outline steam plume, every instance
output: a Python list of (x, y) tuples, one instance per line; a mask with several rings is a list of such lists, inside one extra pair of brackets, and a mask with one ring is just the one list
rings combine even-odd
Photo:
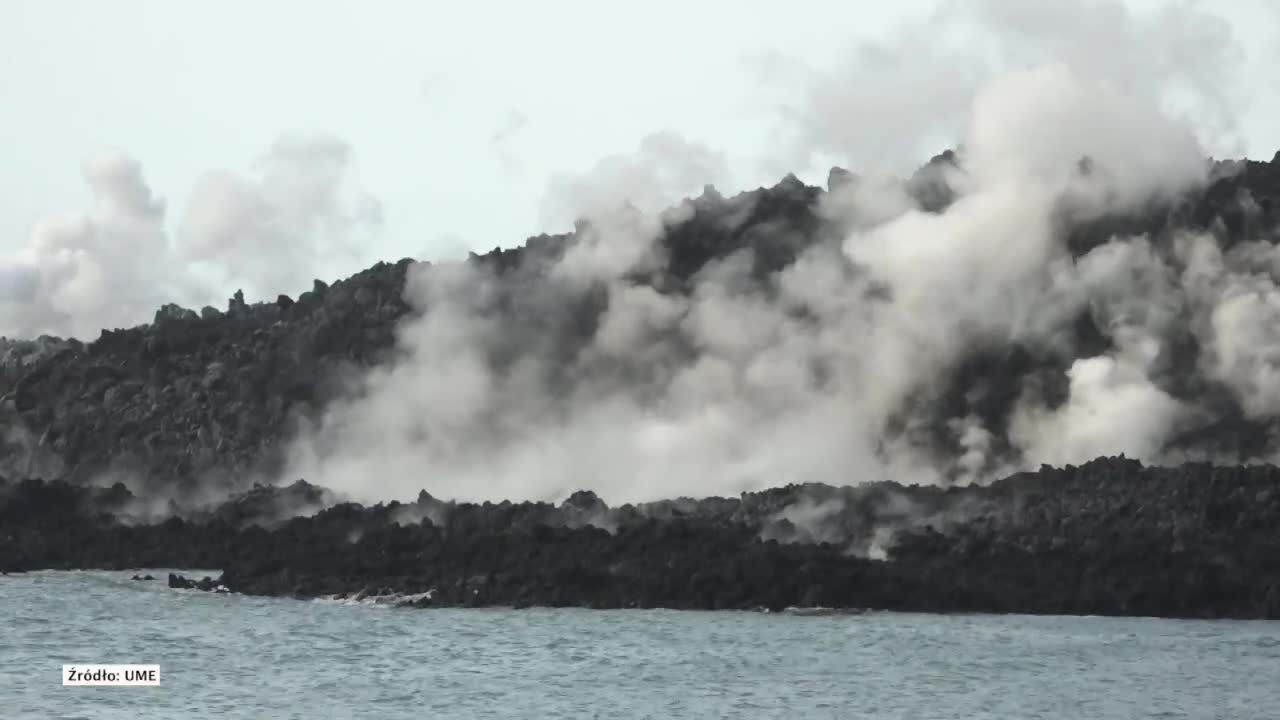
[[(763, 272), (752, 246), (706, 263), (685, 281), (677, 273), (679, 242), (700, 243), (697, 232), (672, 241), (686, 222), (738, 226), (762, 195), (723, 201), (712, 193), (659, 214), (598, 201), (604, 188), (635, 193), (628, 180), (665, 178), (684, 192), (708, 171), (704, 162), (668, 173), (615, 173), (612, 187), (598, 172), (580, 184), (593, 192), (562, 252), (527, 250), (513, 269), (481, 263), (417, 267), (406, 294), (419, 314), (401, 330), (402, 361), (371, 373), (356, 396), (332, 407), (323, 425), (294, 444), (289, 473), (363, 497), (412, 496), (422, 486), (439, 495), (474, 498), (561, 497), (576, 488), (591, 488), (616, 501), (727, 493), (792, 482), (854, 483), (890, 478), (906, 482), (972, 481), (1043, 460), (1074, 463), (1113, 450), (1156, 460), (1187, 409), (1160, 386), (1160, 358), (1177, 325), (1157, 307), (1138, 312), (1142, 292), (1169, 301), (1176, 316), (1186, 293), (1143, 238), (1120, 238), (1074, 262), (1061, 223), (1138, 210), (1203, 183), (1207, 164), (1193, 133), (1149, 94), (1136, 95), (1063, 62), (1001, 75), (974, 98), (963, 154), (932, 169), (956, 197), (939, 212), (923, 211), (908, 185), (889, 180), (856, 181), (809, 203), (799, 182), (788, 181), (773, 192), (818, 209), (826, 222), (816, 231), (781, 224), (758, 229), (774, 244), (800, 248), (794, 260)], [(1052, 369), (1027, 380), (1012, 402), (990, 418), (968, 407), (949, 415), (945, 400), (957, 368), (977, 354), (1002, 346), (1028, 348)], [(1111, 343), (1100, 355), (1081, 355), (1072, 328), (1082, 312), (1095, 316)], [(1224, 365), (1252, 377), (1258, 365), (1237, 353)], [(1144, 270), (1149, 277), (1131, 301), (1130, 276)], [(644, 146), (638, 166), (656, 153)]]
[(171, 239), (166, 223), (166, 205), (146, 182), (140, 161), (118, 151), (105, 152), (86, 161), (81, 171), (95, 199), (92, 213), (45, 219), (34, 226), (28, 242), (9, 258), (0, 259), (0, 334), (24, 338), (47, 334), (91, 340), (103, 329), (129, 327), (150, 321), (158, 307), (172, 302), (183, 305), (220, 304), (227, 285), (243, 285), (256, 295), (306, 288), (324, 264), (344, 256), (359, 257), (351, 248), (381, 227), (379, 202), (353, 184), (350, 148), (334, 138), (285, 137), (276, 142), (260, 163), (261, 177), (250, 181), (222, 171), (203, 176), (188, 199), (181, 232)]

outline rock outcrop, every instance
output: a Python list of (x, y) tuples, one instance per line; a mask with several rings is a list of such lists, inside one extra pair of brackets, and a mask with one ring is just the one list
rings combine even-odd
[(409, 310), (402, 297), (408, 260), (393, 265), (382, 263), (331, 286), (319, 281), (294, 302), (246, 304), (239, 293), (224, 312), (208, 307), (201, 314), (168, 305), (157, 312), (154, 324), (124, 330), (106, 331), (92, 344), (44, 338), (34, 343), (10, 343), (0, 366), (0, 416), (11, 431), (0, 451), (0, 470), (10, 475), (60, 476), (71, 482), (106, 481), (126, 476), (139, 486), (178, 495), (196, 491), (196, 486), (238, 488), (253, 480), (273, 476), (280, 445), (298, 419), (313, 415), (338, 391), (348, 369), (370, 367), (393, 346), (396, 321)]

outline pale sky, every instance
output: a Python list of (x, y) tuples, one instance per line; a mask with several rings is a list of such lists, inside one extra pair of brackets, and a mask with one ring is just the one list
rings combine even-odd
[[(565, 218), (545, 215), (546, 195), (556, 173), (582, 173), (606, 156), (634, 153), (645, 135), (668, 130), (725, 155), (727, 192), (775, 181), (789, 168), (812, 182), (824, 180), (826, 167), (788, 167), (777, 147), (788, 116), (777, 109), (790, 89), (798, 98), (809, 74), (837, 73), (842, 59), (856, 44), (895, 36), (901, 23), (929, 12), (935, 2), (729, 1), (616, 3), (564, 0), (540, 3), (300, 0), (196, 2), (168, 0), (0, 0), (0, 132), (5, 150), (0, 167), (0, 256), (26, 244), (33, 225), (43, 217), (88, 212), (93, 204), (80, 165), (101, 149), (114, 148), (138, 160), (149, 188), (167, 202), (166, 228), (179, 233), (185, 199), (204, 172), (224, 169), (246, 174), (281, 134), (328, 134), (349, 143), (355, 161), (353, 181), (383, 204), (384, 222), (370, 258), (458, 256), (465, 249), (519, 244), (529, 233), (566, 230)], [(1279, 61), (1271, 39), (1280, 36), (1279, 16), (1266, 0), (1198, 4), (1226, 18), (1243, 55), (1230, 72), (1243, 89), (1235, 119), (1238, 139), (1249, 155), (1268, 160), (1280, 144)], [(909, 98), (926, 112), (932, 89), (901, 86), (874, 96)], [(346, 275), (359, 266), (340, 266), (333, 274)]]

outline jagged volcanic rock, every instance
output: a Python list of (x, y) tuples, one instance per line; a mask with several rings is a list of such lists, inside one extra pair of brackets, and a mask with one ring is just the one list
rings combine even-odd
[[(53, 338), (5, 342), (0, 349), (0, 418), (7, 424), (0, 471), (11, 478), (47, 477), (0, 483), (0, 571), (52, 568), (219, 567), (232, 591), (293, 596), (400, 593), (420, 605), (577, 605), (597, 607), (778, 608), (792, 605), (958, 611), (1112, 613), (1208, 617), (1280, 617), (1280, 473), (1270, 466), (1145, 468), (1122, 458), (1016, 475), (988, 486), (908, 487), (880, 481), (852, 487), (793, 485), (727, 498), (682, 498), (616, 507), (585, 489), (561, 503), (455, 503), (423, 491), (416, 502), (363, 507), (302, 480), (280, 488), (253, 483), (279, 478), (283, 448), (299, 424), (318, 417), (332, 399), (352, 392), (347, 380), (395, 355), (399, 323), (421, 310), (404, 299), (412, 261), (401, 261), (270, 303), (247, 304), (238, 292), (225, 310), (161, 307), (151, 325), (105, 333), (91, 344)], [(762, 282), (817, 244), (836, 242), (842, 229), (818, 212), (826, 192), (789, 177), (777, 186), (726, 199), (710, 189), (669, 217), (659, 239), (661, 263), (626, 278), (668, 294), (688, 294), (706, 266), (747, 249), (753, 278)], [(1135, 215), (1074, 221), (1065, 206), (1060, 231), (1077, 258), (1120, 234), (1144, 234), (1160, 249), (1189, 227), (1211, 233), (1223, 249), (1251, 239), (1274, 243), (1280, 188), (1280, 155), (1270, 163), (1218, 164), (1208, 187), (1177, 200), (1154, 203)], [(521, 354), (520, 340), (535, 335), (569, 359), (596, 332), (609, 298), (593, 285), (556, 298), (555, 307), (531, 300), (576, 236), (546, 236), (468, 260), (498, 277), (494, 307), (528, 335), (514, 336), (488, 361), (510, 364)], [(973, 415), (993, 434), (993, 457), (1007, 450), (1008, 416), (1022, 389), (1033, 384), (1051, 402), (1063, 403), (1066, 370), (1075, 358), (1028, 347), (977, 345), (943, 379), (935, 421), (910, 431), (935, 437), (937, 453), (961, 454), (946, 420)], [(1278, 419), (1245, 411), (1240, 398), (1196, 374), (1201, 348), (1188, 337), (1175, 347), (1160, 388), (1176, 399), (1194, 399), (1211, 411), (1173, 440), (1173, 451), (1240, 463), (1277, 450)], [(905, 183), (924, 211), (940, 212), (956, 199), (946, 180), (956, 157), (945, 152)], [(1071, 346), (1087, 357), (1109, 351), (1112, 341), (1086, 309), (1072, 327)], [(831, 192), (857, 186), (859, 176), (832, 171)], [(572, 383), (569, 363), (550, 382)]]
[[(0, 571), (46, 568), (223, 567), (222, 578), (197, 581), (171, 576), (169, 586), (308, 598), (321, 596), (404, 597), (420, 607), (500, 605), (730, 609), (821, 607), (913, 610), (1156, 615), (1182, 617), (1280, 618), (1280, 468), (1215, 468), (1201, 463), (1165, 469), (1117, 458), (1009, 477), (990, 486), (941, 488), (880, 484), (851, 488), (791, 486), (730, 498), (689, 499), (674, 503), (611, 508), (593, 494), (578, 494), (558, 507), (544, 503), (441, 503), (428, 496), (413, 504), (337, 505), (305, 518), (232, 522), (222, 508), (200, 521), (169, 520), (156, 525), (126, 525), (101, 509), (127, 505), (128, 493), (33, 481), (0, 485)], [(796, 508), (826, 508), (801, 520)]]
[(0, 411), (10, 431), (0, 464), (8, 474), (57, 476), (79, 483), (115, 474), (152, 489), (167, 487), (177, 494), (195, 491), (195, 485), (241, 487), (252, 478), (271, 477), (278, 448), (297, 418), (316, 413), (343, 382), (345, 368), (369, 366), (393, 346), (395, 322), (408, 310), (401, 292), (409, 260), (393, 265), (382, 263), (331, 286), (319, 281), (295, 302), (245, 304), (240, 294), (230, 301), (226, 312), (207, 307), (200, 315), (170, 305), (158, 311), (153, 325), (107, 332), (91, 344), (45, 338), (35, 343), (11, 344), (0, 364)]

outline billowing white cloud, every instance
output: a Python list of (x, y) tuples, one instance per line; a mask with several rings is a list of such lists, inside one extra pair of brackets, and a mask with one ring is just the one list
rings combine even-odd
[(209, 263), (222, 273), (223, 282), (248, 282), (258, 295), (299, 291), (336, 261), (351, 266), (375, 259), (369, 256), (368, 242), (380, 229), (383, 221), (381, 204), (357, 185), (352, 176), (352, 152), (345, 142), (331, 137), (283, 137), (259, 161), (253, 179), (225, 171), (208, 172), (198, 180), (188, 200), (176, 249), (185, 260)]
[(312, 279), (336, 266), (363, 267), (370, 251), (366, 241), (381, 228), (381, 209), (377, 200), (353, 186), (351, 150), (333, 138), (284, 138), (275, 143), (259, 164), (259, 175), (251, 181), (223, 171), (204, 175), (187, 201), (184, 221), (175, 241), (167, 229), (166, 206), (145, 181), (139, 161), (118, 151), (105, 152), (85, 162), (81, 171), (95, 201), (91, 213), (43, 219), (35, 224), (26, 243), (0, 262), (0, 334), (17, 337), (51, 334), (93, 340), (104, 329), (128, 327), (151, 321), (162, 304), (221, 304), (234, 288), (243, 286), (260, 298), (305, 289)]
[[(1191, 3), (1176, 2), (1138, 9), (1120, 0), (976, 0), (952, 0), (939, 3), (935, 10), (876, 41), (856, 44), (834, 68), (798, 68), (786, 57), (756, 58), (766, 84), (774, 68), (789, 67), (778, 90), (783, 111), (779, 133), (785, 140), (770, 164), (802, 170), (821, 160), (849, 163), (861, 170), (906, 172), (938, 149), (960, 142), (969, 114), (981, 110), (970, 101), (995, 78), (1021, 68), (1060, 65), (1089, 83), (1109, 85), (1121, 105), (1086, 109), (1073, 98), (1044, 96), (1045, 109), (1065, 123), (1082, 123), (1080, 130), (1087, 135), (1091, 124), (1125, 120), (1121, 108), (1130, 102), (1157, 103), (1168, 112), (1195, 125), (1203, 143), (1219, 155), (1240, 149), (1234, 122), (1245, 96), (1234, 71), (1245, 57), (1228, 21)], [(1139, 138), (1128, 155), (1158, 161), (1159, 138)], [(1076, 107), (1074, 116), (1060, 113), (1063, 103)], [(1100, 108), (1110, 115), (1087, 114)], [(1070, 142), (1062, 150), (1073, 150), (1078, 143)]]
[(101, 329), (131, 326), (149, 320), (161, 303), (183, 299), (188, 288), (174, 276), (165, 229), (165, 203), (153, 195), (136, 160), (117, 152), (106, 152), (87, 161), (81, 170), (94, 198), (94, 209), (90, 214), (42, 220), (33, 227), (28, 243), (0, 264), (0, 333), (20, 338), (48, 334), (95, 338)]
[[(1121, 97), (1114, 86), (1055, 63), (1014, 73), (988, 85), (975, 99), (960, 165), (946, 177), (959, 195), (941, 213), (922, 212), (900, 182), (863, 178), (826, 197), (818, 209), (844, 241), (813, 245), (780, 271), (760, 282), (751, 249), (717, 259), (700, 270), (683, 291), (637, 286), (633, 271), (663, 266), (659, 215), (623, 201), (648, 198), (657, 207), (714, 166), (713, 154), (674, 143), (648, 144), (631, 160), (616, 158), (553, 189), (563, 204), (589, 219), (564, 254), (499, 278), (480, 264), (417, 268), (407, 294), (422, 316), (403, 328), (400, 363), (372, 372), (357, 396), (332, 406), (322, 424), (293, 444), (288, 472), (364, 498), (412, 497), (421, 487), (444, 497), (553, 499), (587, 487), (614, 501), (729, 493), (792, 482), (984, 480), (1013, 460), (1074, 460), (1095, 452), (1157, 453), (1182, 415), (1181, 404), (1156, 385), (1153, 355), (1180, 306), (1141, 308), (1116, 299), (1144, 271), (1141, 302), (1176, 291), (1176, 282), (1140, 241), (1072, 263), (1056, 223), (1065, 200), (1094, 210), (1128, 208), (1199, 183), (1206, 165), (1193, 136), (1149, 99)], [(976, 350), (1017, 344), (1063, 352), (1061, 337), (1078, 314), (1091, 308), (1115, 340), (1115, 353), (1070, 363), (1064, 405), (1028, 393), (1013, 409), (1007, 437), (999, 437), (973, 413), (939, 417), (939, 398), (955, 366)], [(1137, 138), (1149, 139), (1160, 151), (1149, 155), (1128, 147)], [(1079, 172), (1084, 153), (1112, 172)], [(937, 425), (955, 447), (947, 453), (929, 435)]]

